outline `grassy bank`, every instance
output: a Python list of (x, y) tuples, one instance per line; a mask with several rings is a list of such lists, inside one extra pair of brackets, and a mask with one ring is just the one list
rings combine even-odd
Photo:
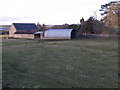
[(32, 40), (10, 39), (3, 39), (2, 48), (3, 49), (2, 53), (3, 75), (3, 86), (15, 87), (22, 88), (22, 87), (29, 88), (61, 88), (59, 87), (68, 88), (76, 87), (83, 88), (96, 88), (94, 87), (101, 88), (113, 88), (118, 87), (118, 43), (117, 39), (100, 38), (97, 38), (93, 39), (80, 39), (76, 40), (54, 41), (46, 41)]

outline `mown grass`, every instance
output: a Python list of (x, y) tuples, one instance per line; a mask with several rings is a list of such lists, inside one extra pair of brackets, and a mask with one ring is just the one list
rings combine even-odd
[(2, 50), (3, 48), (2, 54), (2, 58), (3, 82), (3, 86), (8, 86), (12, 88), (70, 88), (74, 87), (83, 88), (114, 88), (118, 87), (118, 43), (117, 39), (100, 38), (96, 38), (94, 39), (78, 39), (74, 40), (56, 41), (44, 41), (34, 40), (8, 39), (4, 39), (2, 45)]

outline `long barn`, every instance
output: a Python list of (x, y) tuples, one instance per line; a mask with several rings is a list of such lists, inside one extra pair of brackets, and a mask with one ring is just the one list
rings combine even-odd
[(27, 38), (34, 39), (35, 38), (35, 34), (34, 33), (38, 31), (38, 30), (37, 26), (33, 23), (13, 23), (10, 28), (9, 31), (9, 37), (20, 38)]
[(76, 36), (75, 31), (76, 30), (70, 29), (49, 29), (45, 31), (43, 39), (70, 39), (75, 38), (75, 34)]

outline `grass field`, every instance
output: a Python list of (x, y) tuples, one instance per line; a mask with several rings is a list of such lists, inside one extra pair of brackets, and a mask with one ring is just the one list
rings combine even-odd
[(84, 39), (86, 38), (82, 39), (73, 40), (55, 41), (41, 41), (37, 40), (7, 39), (3, 39), (2, 48), (2, 62), (3, 82), (3, 86), (8, 86), (12, 88), (77, 88), (117, 88), (118, 86), (118, 40), (114, 38), (112, 39), (104, 38)]

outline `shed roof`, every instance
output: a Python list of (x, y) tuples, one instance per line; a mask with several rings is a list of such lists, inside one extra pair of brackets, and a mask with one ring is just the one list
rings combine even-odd
[(38, 30), (37, 25), (36, 27), (35, 23), (13, 23), (13, 24), (17, 30)]
[(73, 29), (49, 29), (45, 31), (45, 37), (49, 37), (60, 38), (70, 38), (71, 37), (71, 33)]
[(35, 34), (39, 34), (44, 32), (42, 31), (38, 31), (38, 32), (33, 33)]

